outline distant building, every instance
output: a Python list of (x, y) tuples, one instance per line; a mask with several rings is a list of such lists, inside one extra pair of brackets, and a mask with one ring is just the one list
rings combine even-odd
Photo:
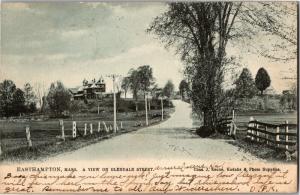
[(113, 94), (109, 94), (105, 93), (106, 91), (106, 85), (102, 76), (101, 76), (99, 80), (97, 81), (94, 79), (90, 81), (86, 81), (88, 80), (84, 79), (81, 86), (77, 88), (70, 88), (69, 90), (72, 96), (72, 99), (75, 100), (94, 99), (100, 99), (104, 96), (111, 95)]

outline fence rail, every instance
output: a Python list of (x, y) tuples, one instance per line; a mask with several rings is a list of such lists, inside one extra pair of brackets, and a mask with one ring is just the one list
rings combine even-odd
[(234, 121), (235, 119), (235, 113), (233, 109), (232, 111), (232, 116), (230, 117), (221, 118), (221, 119), (217, 121), (217, 127), (218, 131), (224, 134), (228, 135), (233, 136), (235, 137), (236, 133), (236, 126)]
[[(297, 143), (297, 125), (295, 124), (289, 124), (287, 120), (284, 124), (273, 124), (261, 122), (256, 120), (251, 120), (253, 121), (249, 121), (247, 131), (247, 137), (249, 140), (261, 143), (264, 143), (268, 145), (271, 145), (278, 148), (283, 148), (283, 147), (288, 151), (292, 152), (298, 149), (295, 147)], [(290, 131), (294, 131), (295, 132), (290, 132)]]

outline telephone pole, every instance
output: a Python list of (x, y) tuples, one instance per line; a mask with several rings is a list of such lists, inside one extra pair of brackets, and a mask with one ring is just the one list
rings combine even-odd
[(148, 111), (147, 100), (148, 102), (147, 97), (147, 93), (145, 93), (145, 108), (146, 122), (146, 126), (148, 126), (148, 112), (147, 109)]
[(114, 133), (116, 133), (116, 125), (117, 127), (116, 120), (116, 111), (117, 113), (116, 108), (116, 98), (115, 85), (115, 81), (116, 77), (120, 77), (122, 75), (110, 74), (112, 75), (108, 75), (106, 76), (112, 78), (113, 82), (113, 96), (114, 112), (114, 121), (113, 125)]

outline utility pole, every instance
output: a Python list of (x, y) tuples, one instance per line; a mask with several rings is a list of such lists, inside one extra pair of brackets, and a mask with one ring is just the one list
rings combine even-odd
[(161, 98), (161, 102), (162, 114), (162, 120), (164, 120), (164, 111), (163, 98)]
[(110, 75), (106, 76), (112, 78), (113, 82), (113, 96), (114, 112), (114, 119), (113, 128), (115, 134), (116, 132), (116, 125), (117, 127), (116, 120), (116, 98), (115, 85), (115, 81), (116, 77), (118, 77), (121, 75), (112, 74)]
[(147, 101), (148, 103), (147, 98), (147, 93), (145, 93), (145, 107), (146, 121), (146, 126), (148, 126), (148, 110)]

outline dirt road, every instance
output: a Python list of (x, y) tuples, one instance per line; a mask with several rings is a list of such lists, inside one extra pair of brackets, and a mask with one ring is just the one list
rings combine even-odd
[(238, 148), (228, 143), (224, 140), (208, 139), (201, 138), (187, 130), (192, 128), (191, 110), (190, 105), (179, 100), (175, 100), (174, 103), (175, 107), (175, 111), (168, 120), (158, 125), (153, 126), (141, 129), (135, 132), (121, 135), (86, 147), (69, 153), (65, 153), (48, 159), (47, 161), (60, 161), (90, 159), (88, 160), (114, 159), (131, 160), (145, 158), (160, 160), (173, 159), (213, 160), (217, 159), (222, 160), (247, 161), (260, 161), (251, 155), (238, 150)]

